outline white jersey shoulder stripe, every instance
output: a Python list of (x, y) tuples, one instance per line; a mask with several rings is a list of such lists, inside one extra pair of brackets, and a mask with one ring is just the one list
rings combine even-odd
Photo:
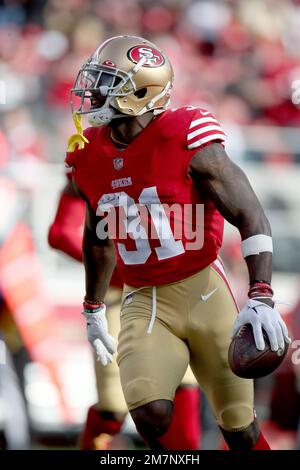
[(217, 140), (225, 141), (225, 137), (224, 133), (215, 133), (217, 134), (212, 134), (207, 136), (192, 143), (187, 146), (189, 150), (190, 149), (193, 149), (198, 147), (210, 141)]
[(204, 118), (200, 118), (193, 121), (191, 121), (189, 129), (190, 129), (201, 124), (208, 123), (215, 123), (219, 124), (217, 120), (215, 118), (211, 117), (202, 117)]
[(223, 132), (220, 126), (218, 125), (208, 125), (199, 128), (192, 132), (188, 134), (187, 139), (187, 140), (191, 140), (192, 139), (198, 135), (204, 134), (208, 132), (214, 131)]

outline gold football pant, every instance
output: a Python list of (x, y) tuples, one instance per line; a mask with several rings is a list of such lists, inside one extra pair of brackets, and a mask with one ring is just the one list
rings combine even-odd
[(206, 394), (218, 424), (226, 430), (240, 430), (248, 426), (253, 420), (253, 381), (236, 377), (230, 370), (227, 357), (232, 325), (237, 313), (237, 308), (231, 293), (221, 262), (217, 259), (212, 265), (192, 276), (181, 281), (163, 286), (139, 288), (125, 286), (121, 311), (121, 329), (119, 337), (118, 358), (122, 386), (127, 405), (130, 410), (155, 400), (162, 399), (173, 400), (174, 394), (184, 375), (189, 363), (201, 387)]
[[(96, 407), (101, 411), (108, 411), (116, 413), (127, 413), (128, 409), (124, 397), (120, 381), (119, 368), (115, 359), (112, 363), (104, 367), (100, 362), (95, 361), (95, 367), (97, 388), (99, 400)], [(110, 288), (105, 299), (107, 306), (108, 331), (117, 339), (120, 329), (120, 308), (122, 296), (122, 289), (114, 288)], [(195, 385), (197, 382), (190, 368), (188, 368), (184, 377), (182, 383), (187, 385), (191, 384)]]

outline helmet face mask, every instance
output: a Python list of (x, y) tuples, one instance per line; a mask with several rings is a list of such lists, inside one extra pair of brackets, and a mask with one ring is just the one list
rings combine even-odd
[[(105, 66), (93, 65), (88, 61), (80, 70), (75, 81), (74, 86), (71, 90), (71, 105), (72, 111), (81, 114), (88, 114), (90, 123), (97, 127), (108, 123), (108, 116), (113, 117), (114, 112), (113, 107), (115, 96), (123, 97), (136, 90), (131, 78), (127, 76), (120, 70)], [(91, 101), (95, 96), (102, 98), (100, 107), (91, 106)], [(128, 89), (127, 93), (121, 90), (124, 84)]]
[[(123, 117), (134, 117), (156, 109), (165, 109), (169, 102), (169, 98), (173, 80), (173, 70), (166, 56), (151, 43), (143, 39), (132, 36), (119, 36), (108, 40), (98, 48), (87, 62), (83, 65), (78, 74), (71, 92), (71, 103), (72, 111), (81, 114), (88, 114), (89, 122), (96, 127), (107, 124), (113, 119)], [(96, 96), (100, 97), (97, 104), (97, 99), (92, 98)], [(90, 107), (90, 100), (94, 103)]]

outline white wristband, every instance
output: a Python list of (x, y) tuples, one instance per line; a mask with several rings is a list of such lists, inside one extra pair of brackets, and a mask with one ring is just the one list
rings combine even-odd
[(242, 254), (244, 258), (250, 255), (257, 255), (263, 252), (269, 252), (273, 253), (273, 245), (272, 238), (273, 237), (262, 234), (258, 234), (260, 235), (255, 235), (248, 238), (242, 241)]

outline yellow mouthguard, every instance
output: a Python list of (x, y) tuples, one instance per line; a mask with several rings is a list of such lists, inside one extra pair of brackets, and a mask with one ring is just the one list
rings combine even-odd
[(89, 143), (88, 139), (83, 135), (82, 120), (82, 116), (78, 114), (74, 111), (72, 117), (77, 131), (78, 132), (70, 136), (67, 143), (67, 151), (70, 152), (75, 152), (77, 146), (80, 151), (84, 148), (86, 143)]

